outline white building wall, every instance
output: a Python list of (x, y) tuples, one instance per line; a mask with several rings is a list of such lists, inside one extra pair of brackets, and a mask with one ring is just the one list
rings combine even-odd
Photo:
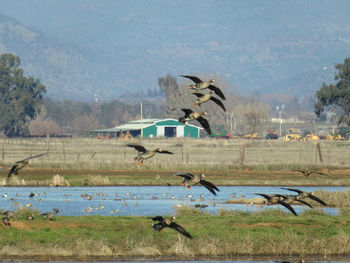
[(184, 127), (182, 124), (181, 126), (177, 126), (176, 131), (176, 137), (184, 137)]
[(157, 129), (157, 137), (162, 136), (164, 136), (165, 132), (165, 126), (158, 126), (156, 127)]

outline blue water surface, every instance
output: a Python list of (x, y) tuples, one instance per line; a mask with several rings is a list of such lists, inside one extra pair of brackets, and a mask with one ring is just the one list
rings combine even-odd
[[(225, 204), (224, 202), (231, 199), (243, 197), (248, 198), (257, 197), (256, 193), (274, 194), (278, 193), (285, 194), (296, 194), (275, 186), (220, 186), (217, 196), (215, 196), (202, 186), (195, 186), (189, 189), (179, 186), (114, 186), (112, 187), (3, 187), (0, 190), (0, 209), (4, 211), (7, 210), (14, 210), (21, 207), (28, 207), (45, 212), (51, 211), (54, 207), (60, 210), (59, 215), (70, 216), (93, 215), (122, 215), (127, 216), (131, 215), (146, 216), (170, 214), (175, 214), (174, 208), (184, 206), (193, 206), (196, 204), (204, 204), (208, 205), (204, 210), (213, 214), (217, 213), (220, 209), (250, 211), (259, 211), (265, 209), (271, 209), (271, 207), (264, 207), (248, 206), (240, 204)], [(350, 187), (299, 187), (297, 188), (306, 191), (313, 191), (322, 189), (328, 191), (343, 191), (350, 188)], [(325, 207), (324, 212), (334, 215), (338, 213), (338, 209)], [(293, 207), (297, 213), (310, 208), (298, 205)], [(282, 210), (289, 211), (281, 206), (272, 206), (272, 208), (278, 207)], [(32, 193), (35, 197), (28, 197)]]

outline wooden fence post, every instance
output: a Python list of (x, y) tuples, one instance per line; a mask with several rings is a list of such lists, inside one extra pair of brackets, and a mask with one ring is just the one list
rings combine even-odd
[(4, 146), (4, 142), (2, 145), (2, 156), (1, 154), (2, 158), (2, 162), (4, 162), (5, 158)]
[(184, 162), (184, 146), (182, 144), (182, 162)]
[(65, 163), (66, 158), (64, 157), (66, 156), (65, 153), (65, 145), (64, 141), (62, 141), (62, 145), (63, 149), (62, 148), (63, 152), (63, 162)]
[(316, 152), (315, 159), (315, 163), (317, 163), (317, 157), (319, 157), (320, 162), (323, 163), (323, 159), (321, 150), (319, 141), (316, 146)]
[(240, 165), (242, 166), (244, 162), (245, 156), (245, 152), (246, 146), (244, 145), (243, 144), (240, 148)]
[(96, 152), (93, 152), (88, 162), (89, 164), (90, 162), (94, 157), (96, 154)]
[(50, 136), (51, 135), (47, 134), (47, 156), (49, 160), (50, 158), (49, 159), (50, 146)]

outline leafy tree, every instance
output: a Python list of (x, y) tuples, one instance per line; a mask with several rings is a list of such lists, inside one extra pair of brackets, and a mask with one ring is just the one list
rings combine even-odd
[(20, 62), (20, 58), (11, 54), (2, 54), (0, 57), (0, 132), (7, 136), (11, 137), (25, 134), (27, 131), (26, 124), (31, 120), (39, 113), (42, 102), (43, 95), (46, 91), (46, 87), (40, 83), (38, 79), (35, 80), (31, 77), (23, 77), (23, 70), (19, 68)]
[(346, 58), (344, 61), (344, 64), (339, 64), (334, 67), (338, 70), (338, 72), (335, 77), (335, 79), (337, 82), (334, 86), (333, 84), (327, 85), (324, 82), (320, 90), (316, 92), (317, 102), (315, 105), (315, 111), (316, 115), (320, 117), (322, 113), (332, 107), (340, 113), (340, 117), (337, 124), (343, 124), (350, 125), (350, 58)]

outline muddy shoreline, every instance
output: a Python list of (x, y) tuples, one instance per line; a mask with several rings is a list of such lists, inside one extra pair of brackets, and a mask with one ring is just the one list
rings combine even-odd
[(287, 256), (264, 255), (248, 256), (243, 255), (223, 256), (201, 256), (199, 255), (191, 257), (187, 256), (147, 256), (137, 255), (131, 256), (127, 255), (113, 256), (70, 256), (26, 255), (21, 256), (19, 255), (0, 255), (0, 262), (24, 262), (22, 261), (31, 262), (124, 262), (128, 261), (143, 262), (150, 262), (157, 261), (155, 262), (170, 261), (296, 261), (298, 262), (302, 259), (307, 262), (314, 261), (340, 261), (338, 262), (350, 261), (350, 255), (329, 255), (325, 256), (321, 255), (317, 256), (301, 256), (297, 255)]

